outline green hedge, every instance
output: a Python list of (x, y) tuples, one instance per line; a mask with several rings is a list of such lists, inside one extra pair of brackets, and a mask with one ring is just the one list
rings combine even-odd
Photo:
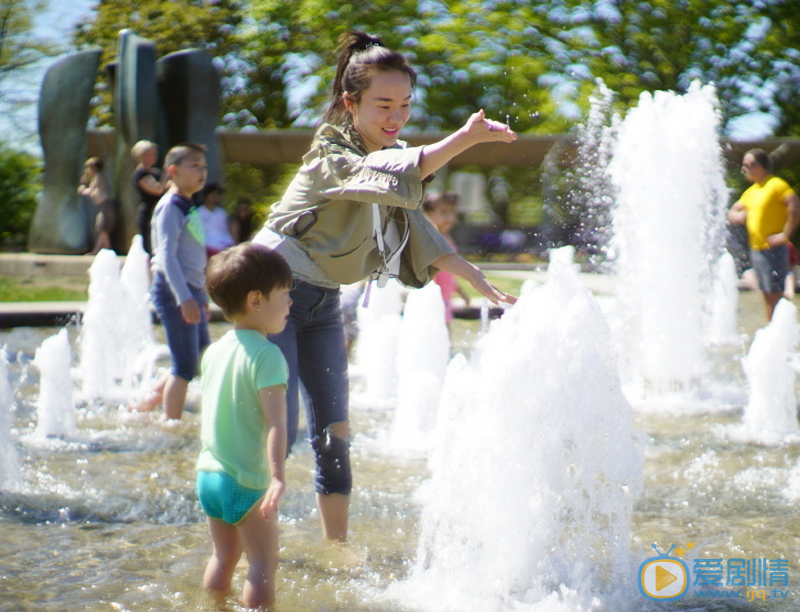
[(28, 153), (14, 150), (6, 144), (0, 143), (0, 211), (0, 251), (15, 251), (24, 250), (27, 242), (27, 234), (37, 205), (38, 195), (41, 190), (41, 170), (38, 160)]

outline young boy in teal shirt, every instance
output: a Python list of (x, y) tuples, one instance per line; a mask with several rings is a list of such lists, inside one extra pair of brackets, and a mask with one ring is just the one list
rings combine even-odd
[(268, 248), (254, 243), (244, 243), (221, 252), (210, 259), (206, 273), (206, 285), (209, 295), (234, 327), (206, 350), (201, 363), (202, 400), (201, 449), (197, 464), (197, 484), (199, 500), (207, 515), (213, 551), (204, 575), (204, 587), (222, 599), (230, 593), (233, 574), (242, 552), (246, 553), (249, 567), (243, 590), (243, 604), (250, 609), (273, 605), (275, 596), (275, 577), (278, 561), (278, 502), (285, 490), (286, 424), (286, 387), (288, 368), (280, 349), (265, 338), (267, 334), (280, 332), (285, 327), (291, 302), (292, 273), (285, 259)]

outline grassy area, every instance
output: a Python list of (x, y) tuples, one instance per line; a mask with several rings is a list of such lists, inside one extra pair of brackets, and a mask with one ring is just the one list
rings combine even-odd
[[(13, 276), (0, 276), (0, 302), (30, 302), (53, 301), (87, 301), (89, 278), (40, 276), (29, 277)], [(491, 272), (487, 272), (487, 278), (502, 291), (518, 296), (523, 281)], [(462, 280), (462, 285), (472, 297), (479, 298), (479, 294), (467, 283)]]
[(78, 277), (63, 277), (41, 276), (28, 277), (18, 276), (0, 276), (0, 302), (31, 302), (54, 301), (86, 301), (88, 297), (88, 288), (89, 280)]

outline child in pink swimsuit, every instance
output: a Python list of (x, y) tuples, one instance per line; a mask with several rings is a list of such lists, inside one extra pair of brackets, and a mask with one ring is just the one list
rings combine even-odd
[[(442, 194), (426, 194), (422, 204), (424, 212), (437, 229), (455, 249), (455, 243), (450, 234), (457, 221), (456, 209), (459, 197), (454, 193), (444, 193)], [(453, 316), (452, 297), (455, 292), (469, 305), (469, 296), (452, 273), (442, 270), (436, 274), (433, 280), (440, 287), (445, 305), (446, 323), (451, 323)]]

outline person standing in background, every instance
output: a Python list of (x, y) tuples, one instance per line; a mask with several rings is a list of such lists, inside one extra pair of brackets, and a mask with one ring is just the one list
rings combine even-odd
[(152, 214), (158, 201), (166, 191), (166, 177), (159, 168), (154, 167), (158, 156), (158, 148), (156, 144), (147, 140), (140, 140), (131, 148), (131, 154), (138, 164), (133, 175), (133, 183), (139, 195), (140, 202), (137, 212), (137, 229), (143, 240), (144, 249), (148, 254), (152, 254), (151, 237), (150, 227)]
[[(423, 210), (429, 219), (456, 252), (456, 245), (451, 233), (457, 222), (457, 214), (456, 209), (458, 201), (458, 195), (454, 193), (445, 193), (441, 194), (426, 194), (422, 203)], [(452, 295), (457, 292), (468, 306), (470, 301), (469, 296), (452, 273), (442, 270), (437, 273), (433, 280), (440, 287), (445, 307), (445, 313), (446, 323), (450, 324), (453, 318)]]
[(771, 320), (777, 303), (784, 294), (786, 277), (789, 272), (789, 241), (800, 219), (800, 200), (794, 190), (782, 179), (772, 174), (771, 161), (767, 153), (760, 149), (753, 149), (745, 153), (741, 169), (746, 179), (752, 184), (728, 212), (728, 219), (731, 223), (747, 225), (751, 263), (765, 300), (767, 319)]
[(92, 254), (96, 255), (101, 249), (111, 249), (111, 235), (115, 221), (114, 203), (110, 196), (109, 188), (103, 172), (104, 165), (102, 160), (96, 156), (87, 160), (85, 164), (85, 171), (78, 189), (80, 195), (90, 200), (94, 214), (94, 230), (96, 238)]
[(204, 227), (206, 251), (208, 258), (235, 244), (235, 240), (231, 235), (229, 228), (228, 214), (222, 207), (222, 199), (224, 190), (218, 183), (210, 183), (204, 187), (203, 192), (202, 205), (197, 208)]
[(229, 227), (231, 235), (237, 244), (250, 240), (254, 232), (254, 217), (251, 200), (244, 196), (237, 199), (234, 212), (229, 218)]
[(201, 144), (185, 143), (169, 149), (165, 162), (170, 180), (170, 188), (157, 204), (152, 220), (151, 300), (164, 329), (171, 358), (171, 369), (144, 397), (130, 407), (137, 411), (152, 411), (162, 402), (166, 420), (181, 419), (189, 383), (196, 376), (201, 353), (210, 342), (208, 326), (208, 300), (205, 288), (205, 269), (207, 261), (202, 225), (192, 197), (203, 188), (207, 175), (206, 148)]

